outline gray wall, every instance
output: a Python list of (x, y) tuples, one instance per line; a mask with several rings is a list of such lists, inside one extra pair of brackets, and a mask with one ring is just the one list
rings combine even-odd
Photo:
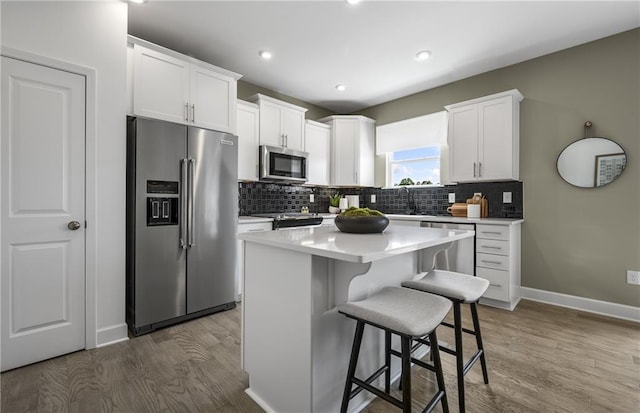
[(306, 119), (316, 120), (334, 113), (324, 108), (313, 105), (309, 103), (274, 91), (240, 80), (238, 83), (237, 95), (238, 99), (246, 100), (251, 96), (257, 93), (260, 93), (296, 105), (309, 109), (306, 113)]
[[(376, 119), (378, 125), (439, 111), (445, 105), (516, 88), (526, 97), (521, 104), (521, 122), (520, 177), (524, 184), (524, 223), (522, 233), (522, 286), (640, 307), (640, 286), (626, 284), (626, 269), (640, 269), (640, 28), (607, 38), (473, 77), (364, 110), (360, 114)], [(583, 136), (583, 125), (586, 120), (593, 121), (593, 136), (605, 136), (617, 141), (627, 152), (627, 167), (622, 176), (609, 185), (595, 189), (576, 188), (564, 182), (556, 172), (555, 164), (557, 156), (566, 145)], [(384, 171), (377, 162), (376, 184), (382, 184)]]

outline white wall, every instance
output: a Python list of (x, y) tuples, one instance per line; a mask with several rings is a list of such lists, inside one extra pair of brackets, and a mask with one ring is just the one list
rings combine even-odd
[(1, 2), (1, 41), (3, 46), (94, 69), (96, 74), (95, 112), (95, 178), (93, 183), (96, 189), (95, 199), (88, 201), (88, 205), (96, 205), (94, 222), (87, 222), (95, 231), (95, 272), (96, 286), (95, 320), (96, 330), (95, 344), (99, 345), (126, 338), (125, 309), (125, 199), (126, 111), (126, 61), (127, 5), (122, 2), (5, 2)]

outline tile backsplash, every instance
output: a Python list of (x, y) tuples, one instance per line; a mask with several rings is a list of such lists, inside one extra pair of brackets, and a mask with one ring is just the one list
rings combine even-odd
[[(310, 212), (328, 212), (329, 196), (338, 192), (343, 195), (360, 195), (360, 207), (368, 207), (389, 214), (407, 214), (412, 213), (430, 215), (448, 215), (446, 209), (451, 205), (448, 201), (448, 193), (455, 193), (455, 202), (464, 202), (476, 192), (482, 193), (488, 199), (489, 217), (512, 218), (523, 218), (523, 183), (519, 181), (464, 183), (439, 187), (411, 188), (400, 187), (387, 189), (377, 188), (336, 188), (260, 182), (239, 182), (239, 214), (243, 216), (261, 213), (282, 212), (299, 212), (303, 206), (308, 206)], [(512, 203), (503, 204), (503, 192), (512, 192)], [(371, 195), (376, 195), (376, 203), (370, 203)], [(311, 193), (315, 196), (314, 203), (309, 202)]]

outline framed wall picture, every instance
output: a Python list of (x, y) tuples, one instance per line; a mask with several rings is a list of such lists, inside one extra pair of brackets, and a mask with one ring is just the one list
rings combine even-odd
[(625, 153), (616, 153), (612, 154), (596, 155), (595, 160), (596, 160), (595, 169), (595, 186), (602, 186), (614, 180), (617, 176), (621, 174), (626, 164), (626, 157)]

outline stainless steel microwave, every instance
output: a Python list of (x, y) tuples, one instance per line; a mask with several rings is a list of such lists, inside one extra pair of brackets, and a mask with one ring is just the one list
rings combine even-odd
[(262, 145), (260, 148), (259, 165), (260, 163), (260, 180), (281, 180), (299, 182), (306, 182), (308, 177), (308, 153), (286, 148)]

